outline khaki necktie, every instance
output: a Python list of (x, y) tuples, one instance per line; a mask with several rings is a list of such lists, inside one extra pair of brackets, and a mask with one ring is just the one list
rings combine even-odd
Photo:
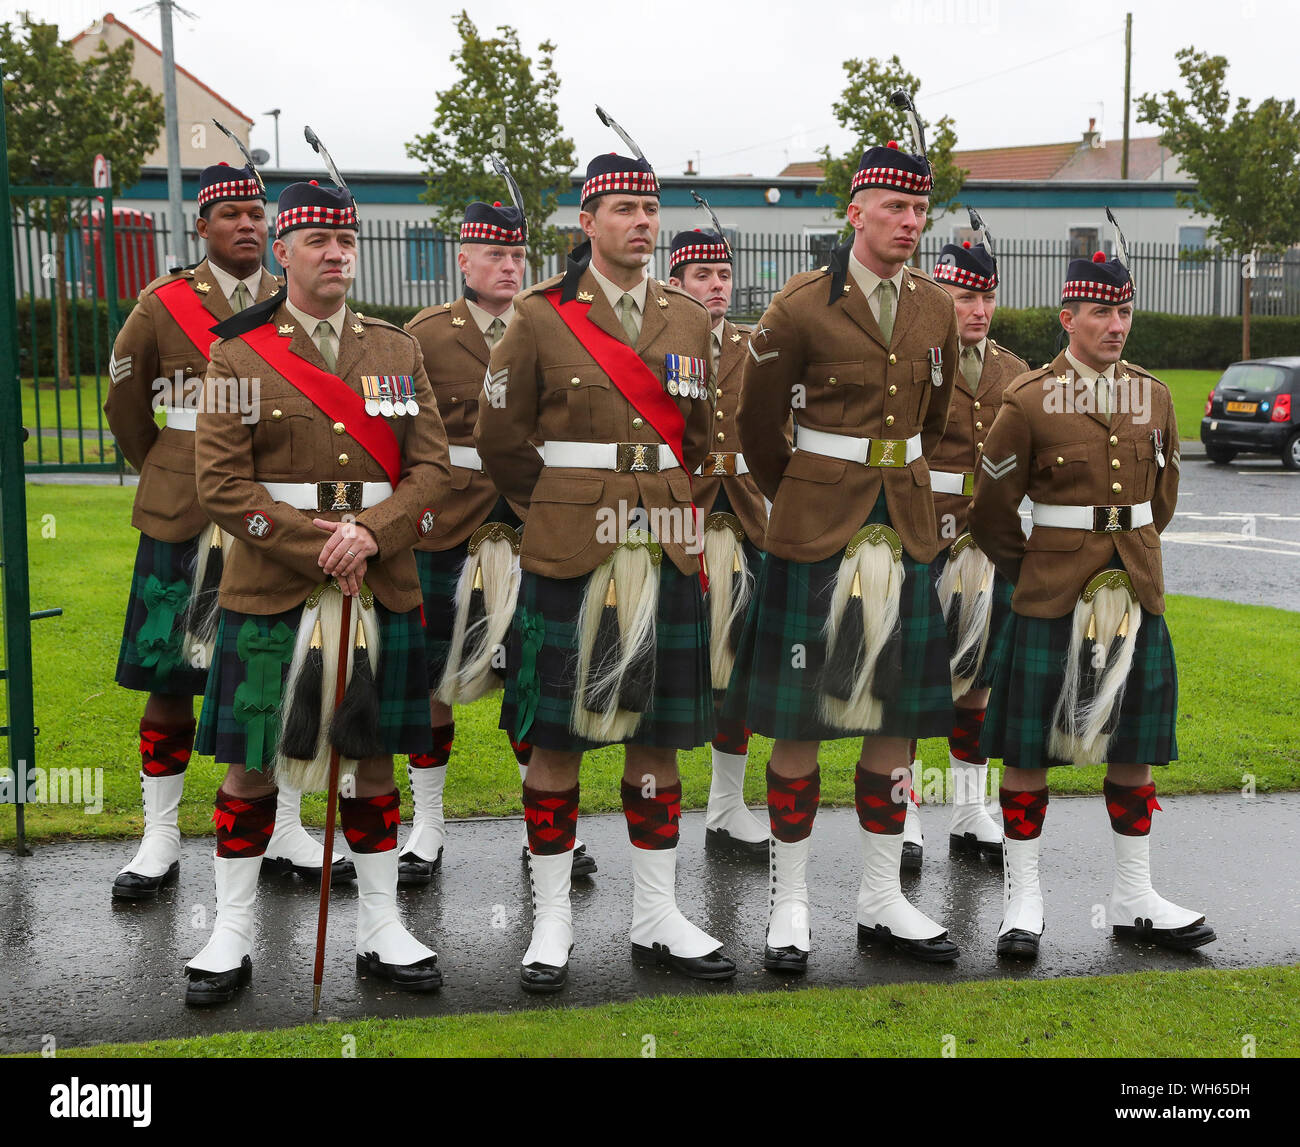
[(636, 303), (630, 293), (624, 293), (619, 300), (618, 305), (620, 321), (631, 342), (634, 347), (638, 340), (640, 331), (636, 319)]
[(721, 338), (716, 330), (712, 334), (711, 348), (712, 352), (711, 359), (711, 366), (713, 374), (717, 376), (721, 350)]
[(337, 355), (334, 340), (334, 333), (333, 328), (328, 320), (321, 320), (316, 327), (315, 338), (316, 345), (326, 363), (328, 369), (332, 372), (336, 369)]
[(237, 313), (242, 311), (251, 304), (252, 299), (249, 291), (246, 285), (242, 281), (237, 284), (231, 300), (232, 309)]
[(1096, 410), (1109, 422), (1112, 411), (1111, 390), (1110, 380), (1103, 375), (1096, 378), (1095, 382)]
[(882, 280), (877, 289), (878, 305), (879, 309), (878, 324), (887, 344), (891, 340), (895, 314), (894, 307), (894, 284), (888, 280)]
[(498, 316), (492, 320), (485, 334), (485, 338), (489, 349), (494, 348), (504, 334), (506, 329), (504, 322)]
[(981, 366), (977, 351), (974, 347), (966, 347), (961, 351), (960, 362), (961, 373), (969, 389), (973, 393), (977, 390), (981, 372)]

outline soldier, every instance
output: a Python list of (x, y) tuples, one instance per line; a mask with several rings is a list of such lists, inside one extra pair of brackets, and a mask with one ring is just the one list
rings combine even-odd
[[(206, 519), (198, 503), (194, 474), (194, 434), (199, 386), (207, 367), (212, 325), (275, 293), (279, 281), (261, 266), (267, 239), (265, 187), (253, 164), (237, 169), (223, 163), (205, 168), (199, 177), (197, 234), (206, 244), (207, 256), (193, 267), (171, 272), (146, 286), (115, 342), (108, 369), (112, 385), (104, 405), (108, 423), (124, 456), (140, 474), (131, 523), (141, 532), (116, 677), (119, 685), (149, 693), (139, 727), (145, 833), (135, 856), (114, 880), (113, 897), (130, 900), (152, 898), (179, 873), (180, 839), (178, 811), (195, 730), (192, 698), (203, 694), (207, 677), (206, 642), (189, 603), (197, 593), (196, 611), (215, 603), (215, 587), (221, 571), (223, 533)], [(322, 847), (305, 832), (299, 820), (300, 793), (282, 789), (269, 854), (319, 879)], [(351, 879), (351, 861), (336, 857), (334, 879)], [(166, 409), (166, 426), (160, 430), (154, 418), (156, 404)]]
[[(1119, 259), (1072, 259), (1062, 291), (1060, 318), (1069, 346), (1046, 367), (1022, 375), (1005, 390), (1002, 408), (987, 438), (969, 514), (973, 539), (1015, 588), (1012, 617), (990, 654), (996, 667), (980, 749), (1006, 763), (1000, 797), (1005, 837), (1004, 912), (997, 943), (998, 956), (1035, 959), (1044, 925), (1038, 873), (1039, 844), (1048, 800), (1047, 770), (1055, 765), (1107, 763), (1104, 793), (1115, 852), (1115, 875), (1106, 918), (1116, 935), (1179, 949), (1195, 948), (1217, 938), (1202, 914), (1163, 900), (1151, 887), (1148, 836), (1157, 803), (1151, 768), (1176, 759), (1176, 669), (1164, 608), (1159, 534), (1173, 518), (1179, 477), (1179, 441), (1173, 406), (1166, 385), (1120, 357), (1132, 324), (1134, 288), (1121, 235)], [(1026, 495), (1033, 501), (1033, 529), (1026, 541), (1017, 509)]]
[[(940, 539), (950, 543), (931, 564), (950, 639), (955, 715), (948, 741), (953, 810), (949, 827), (950, 846), (1001, 860), (1003, 833), (984, 808), (988, 760), (979, 751), (978, 740), (988, 698), (987, 647), (1010, 613), (1011, 588), (971, 541), (966, 518), (980, 449), (1001, 403), (1003, 387), (1028, 367), (1023, 360), (988, 337), (1000, 279), (988, 238), (979, 243), (945, 244), (939, 255), (933, 278), (953, 297), (961, 348), (949, 417), (943, 438), (929, 461)], [(903, 847), (914, 843), (917, 867), (921, 859), (921, 837), (914, 803), (910, 798)], [(972, 212), (972, 226), (981, 226), (977, 215)]]
[(658, 231), (659, 183), (650, 165), (636, 148), (636, 158), (603, 154), (590, 162), (581, 194), (580, 222), (589, 239), (571, 254), (566, 272), (535, 286), (516, 300), (516, 318), (492, 354), (475, 439), (486, 468), (500, 492), (527, 509), (517, 604), (501, 723), (512, 738), (535, 746), (523, 792), (534, 907), (532, 937), (520, 969), (526, 991), (553, 992), (564, 986), (573, 939), (568, 888), (579, 801), (579, 771), (584, 751), (612, 742), (627, 745), (622, 797), (632, 848), (634, 888), (631, 934), (633, 956), (709, 980), (732, 977), (736, 969), (715, 940), (686, 920), (676, 906), (674, 893), (681, 791), (675, 751), (701, 744), (713, 735), (707, 628), (690, 475), (704, 458), (713, 432), (708, 311), (689, 295), (645, 277)]
[[(431, 990), (442, 984), (435, 954), (405, 931), (396, 911), (398, 798), (393, 782), (391, 753), (429, 751), (428, 697), (419, 609), (421, 594), (411, 546), (430, 531), (451, 479), (444, 434), (415, 339), (386, 323), (354, 314), (345, 303), (357, 256), (357, 215), (350, 193), (311, 182), (290, 184), (279, 198), (275, 256), (286, 269), (287, 291), (220, 326), (209, 366), (196, 443), (200, 504), (235, 540), (222, 579), (217, 647), (199, 726), (198, 747), (229, 767), (215, 801), (217, 916), (210, 942), (188, 965), (187, 1004), (210, 1004), (229, 1000), (251, 976), (253, 897), (275, 805), (275, 780), (298, 777), (302, 788), (321, 788), (332, 748), (338, 749), (346, 775), (340, 787), (340, 824), (353, 854), (358, 888), (356, 968), (408, 990)], [(351, 671), (344, 702), (330, 721), (340, 642), (346, 640)], [(259, 379), (250, 417), (230, 408), (222, 393)], [(350, 595), (353, 624), (341, 633), (342, 594)]]
[[(411, 832), (399, 861), (399, 884), (427, 885), (441, 865), (444, 839), (443, 790), (455, 732), (452, 703), (469, 703), (500, 684), (503, 666), (492, 655), (506, 635), (515, 604), (513, 588), (517, 585), (520, 517), (492, 484), (472, 443), (484, 373), (492, 350), (514, 316), (514, 297), (520, 291), (526, 260), (527, 225), (520, 207), (476, 202), (466, 206), (457, 263), (466, 283), (462, 298), (423, 309), (405, 327), (419, 341), (447, 435), (452, 466), (452, 496), (429, 535), (416, 544), (416, 557), (423, 592), (433, 752), (411, 756), (408, 769), (414, 810)], [(574, 876), (592, 875), (597, 867), (580, 842), (573, 853)], [(523, 781), (532, 746), (512, 742)], [(480, 601), (485, 605), (483, 623), (474, 629)]]
[[(735, 643), (751, 593), (767, 522), (767, 509), (739, 449), (734, 423), (748, 330), (726, 320), (733, 289), (733, 255), (722, 233), (697, 230), (681, 232), (672, 238), (668, 283), (685, 291), (708, 308), (712, 325), (712, 366), (717, 378), (716, 434), (724, 436), (713, 444), (725, 448), (709, 452), (693, 486), (693, 500), (705, 523), (704, 546), (709, 577), (710, 661), (716, 707), (721, 707), (734, 662)], [(766, 859), (769, 831), (745, 806), (743, 793), (749, 734), (743, 720), (719, 720), (711, 748), (712, 772), (706, 815), (706, 844)]]
[[(750, 339), (738, 418), (742, 446), (758, 488), (772, 500), (764, 558), (737, 659), (751, 729), (776, 739), (768, 769), (768, 802), (772, 833), (772, 891), (764, 964), (769, 970), (802, 973), (811, 948), (805, 868), (819, 795), (818, 746), (823, 740), (864, 734), (854, 782), (864, 868), (857, 904), (859, 942), (885, 941), (923, 961), (948, 961), (959, 954), (944, 928), (910, 905), (902, 895), (899, 875), (909, 774), (909, 739), (949, 733), (952, 707), (946, 636), (928, 565), (940, 549), (927, 462), (944, 432), (959, 341), (952, 301), (943, 289), (905, 265), (924, 228), (932, 179), (921, 143), (911, 155), (892, 142), (863, 152), (846, 214), (855, 234), (821, 269), (795, 275), (775, 297)], [(792, 408), (796, 425), (793, 453), (782, 429)]]

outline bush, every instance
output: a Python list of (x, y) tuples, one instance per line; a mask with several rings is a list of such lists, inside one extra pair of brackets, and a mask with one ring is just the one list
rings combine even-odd
[[(55, 305), (50, 299), (33, 299), (28, 295), (17, 300), (17, 340), (20, 377), (28, 378), (38, 375), (44, 381), (52, 380), (54, 373), (54, 353)], [(105, 371), (112, 345), (109, 336), (107, 302), (78, 299), (75, 303), (69, 299), (68, 314), (70, 323), (69, 344), (72, 355), (69, 372), (74, 376), (94, 376), (97, 370), (101, 373)], [(131, 299), (118, 302), (119, 321), (123, 323), (137, 300)], [(98, 362), (95, 341), (96, 326), (98, 330)]]

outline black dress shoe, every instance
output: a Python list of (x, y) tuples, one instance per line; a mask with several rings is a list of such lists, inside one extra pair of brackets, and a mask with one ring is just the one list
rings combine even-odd
[(704, 956), (691, 958), (679, 956), (672, 953), (666, 945), (656, 943), (649, 947), (632, 943), (633, 958), (639, 963), (655, 963), (683, 973), (692, 978), (706, 980), (722, 980), (734, 977), (737, 971), (736, 965), (718, 949)]
[[(268, 874), (295, 874), (306, 882), (319, 885), (323, 867), (295, 864), (287, 858), (266, 856), (263, 860), (261, 872)], [(350, 858), (344, 857), (331, 863), (331, 886), (354, 880), (356, 875), (354, 864)]]
[(419, 992), (436, 990), (443, 985), (443, 976), (437, 965), (436, 954), (411, 964), (399, 965), (385, 963), (373, 952), (356, 955), (356, 970), (358, 975), (372, 975), (389, 981), (397, 988), (408, 991)]
[(1175, 929), (1156, 929), (1150, 920), (1136, 920), (1133, 926), (1113, 926), (1114, 935), (1118, 938), (1153, 943), (1159, 946), (1175, 950), (1190, 950), (1215, 941), (1218, 936), (1203, 918), (1193, 924)]
[(868, 927), (859, 923), (857, 927), (859, 943), (887, 943), (907, 955), (924, 962), (947, 962), (957, 959), (960, 954), (959, 946), (947, 939), (947, 931), (934, 938), (920, 940), (910, 939), (893, 935), (889, 928), (883, 925)]
[(206, 1006), (228, 1002), (251, 980), (251, 957), (245, 954), (238, 968), (222, 972), (212, 972), (186, 967), (185, 971), (189, 981), (186, 989), (185, 1004), (192, 1006)]
[(923, 845), (919, 843), (904, 841), (900, 864), (900, 871), (920, 871), (923, 863)]
[(966, 854), (975, 857), (985, 857), (1001, 866), (1003, 859), (1003, 847), (1001, 842), (980, 841), (974, 833), (967, 832), (963, 834), (949, 833), (950, 852), (961, 854)]
[(724, 829), (711, 829), (706, 829), (706, 848), (716, 849), (737, 855), (766, 862), (769, 854), (769, 843), (766, 839), (759, 841), (746, 841), (736, 837)]
[(536, 962), (520, 967), (520, 977), (521, 987), (528, 992), (538, 994), (548, 994), (560, 991), (567, 983), (568, 965), (556, 966)]
[(136, 900), (150, 899), (156, 897), (159, 889), (172, 883), (178, 878), (179, 868), (179, 860), (172, 863), (164, 874), (157, 876), (145, 876), (131, 872), (119, 873), (115, 879), (112, 890), (113, 899)]
[(996, 954), (1000, 957), (1029, 960), (1034, 960), (1038, 957), (1040, 935), (1021, 929), (1011, 929), (997, 937)]
[(598, 869), (594, 858), (587, 853), (585, 844), (574, 849), (571, 877), (588, 877), (597, 873)]
[(776, 948), (765, 946), (763, 965), (767, 971), (802, 974), (807, 970), (809, 953), (794, 946)]
[(423, 886), (428, 885), (432, 880), (434, 873), (440, 871), (444, 849), (440, 847), (434, 860), (425, 860), (413, 852), (408, 852), (399, 856), (398, 887)]

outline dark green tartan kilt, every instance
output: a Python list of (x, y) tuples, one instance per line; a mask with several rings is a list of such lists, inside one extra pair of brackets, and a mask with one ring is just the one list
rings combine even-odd
[[(381, 644), (376, 681), (380, 704), (380, 730), (385, 754), (428, 753), (432, 748), (427, 679), (424, 669), (423, 635), (418, 608), (395, 614), (376, 601)], [(258, 636), (270, 636), (281, 623), (294, 635), (303, 609), (301, 605), (279, 614), (251, 615), (222, 608), (211, 670), (196, 734), (195, 752), (214, 756), (218, 763), (242, 764), (261, 772), (272, 764), (279, 733), (278, 721), (266, 731), (262, 760), (248, 761), (247, 730), (235, 716), (235, 692), (247, 675), (247, 668), (238, 651), (238, 636), (246, 620), (254, 623)], [(280, 666), (280, 703), (276, 708), (281, 714), (288, 700), (285, 689), (290, 666), (286, 659)], [(338, 651), (326, 649), (323, 656), (337, 659)], [(328, 725), (328, 715), (322, 715), (323, 725)], [(361, 607), (354, 598), (353, 611)]]
[[(182, 596), (187, 605), (193, 583), (199, 535), (185, 542), (174, 543), (158, 540), (142, 533), (139, 538), (115, 677), (118, 684), (133, 690), (179, 696), (198, 696), (204, 693), (208, 677), (207, 669), (192, 667), (193, 651), (184, 650), (184, 604), (171, 612), (171, 623), (165, 634), (157, 634), (152, 641), (146, 631), (142, 649), (141, 634), (149, 619), (146, 591), (152, 577), (156, 590), (171, 588), (172, 605)], [(156, 619), (165, 627), (165, 615)]]
[[(754, 607), (757, 596), (757, 581), (765, 555), (746, 535), (742, 542), (742, 547), (749, 569), (755, 578), (754, 589), (747, 607), (744, 625), (748, 623), (748, 614)], [(710, 513), (728, 512), (734, 515), (734, 511), (727, 495), (724, 483), (720, 483), (718, 493)], [(731, 688), (730, 684), (727, 689), (715, 689), (713, 694), (715, 707), (721, 710)], [(733, 674), (732, 681), (736, 680)]]
[[(468, 556), (469, 537), (462, 542), (444, 551), (414, 550), (423, 597), (424, 633), (426, 656), (426, 671), (431, 687), (437, 687), (445, 669), (455, 622), (455, 595), (462, 568)], [(522, 523), (504, 498), (500, 498), (481, 525), (490, 522), (503, 522), (518, 531), (522, 531)]]
[[(993, 651), (1000, 647), (999, 636), (1007, 625), (1011, 624), (1012, 612), (1011, 603), (1015, 587), (1000, 573), (995, 570), (992, 591), (992, 602), (989, 629), (988, 645), (978, 679), (971, 685), (971, 692), (991, 687), (993, 679)], [(931, 564), (931, 571), (936, 589), (951, 552), (950, 547), (945, 547)]]
[[(765, 555), (721, 716), (741, 720), (754, 732), (778, 739), (821, 741), (864, 735), (829, 726), (821, 720), (818, 682), (827, 652), (823, 632), (843, 551), (815, 563), (802, 563)], [(947, 635), (928, 564), (915, 560), (903, 551), (904, 580), (899, 610), (902, 633), (902, 678), (893, 701), (885, 706), (881, 727), (870, 735), (912, 738), (947, 736), (952, 727), (953, 708)], [(866, 522), (889, 524), (883, 492)], [(796, 645), (803, 647), (802, 658), (796, 658)]]
[[(583, 752), (601, 746), (572, 732), (570, 723), (577, 673), (577, 620), (589, 575), (566, 579), (550, 578), (524, 570), (507, 655), (508, 665), (520, 667), (506, 677), (500, 725), (513, 739), (553, 750)], [(656, 655), (653, 699), (633, 735), (623, 743), (665, 748), (689, 749), (709, 742), (715, 736), (708, 648), (708, 615), (697, 573), (682, 574), (666, 556), (659, 567), (659, 597), (656, 618)], [(539, 617), (544, 625), (541, 647), (534, 659), (536, 671), (530, 674), (524, 657), (521, 627)], [(539, 691), (531, 725), (521, 729), (521, 686), (526, 693), (534, 680)]]
[[(1072, 764), (1048, 755), (1047, 746), (1055, 703), (1063, 686), (1072, 626), (1072, 611), (1061, 617), (1048, 619), (1013, 614), (989, 652), (995, 663), (992, 690), (980, 739), (980, 752), (992, 758), (1001, 758), (1007, 767), (1044, 768)], [(1121, 702), (1118, 726), (1107, 757), (1107, 762), (1164, 765), (1176, 759), (1177, 675), (1173, 648), (1164, 615), (1153, 615), (1142, 609), (1133, 662)]]

